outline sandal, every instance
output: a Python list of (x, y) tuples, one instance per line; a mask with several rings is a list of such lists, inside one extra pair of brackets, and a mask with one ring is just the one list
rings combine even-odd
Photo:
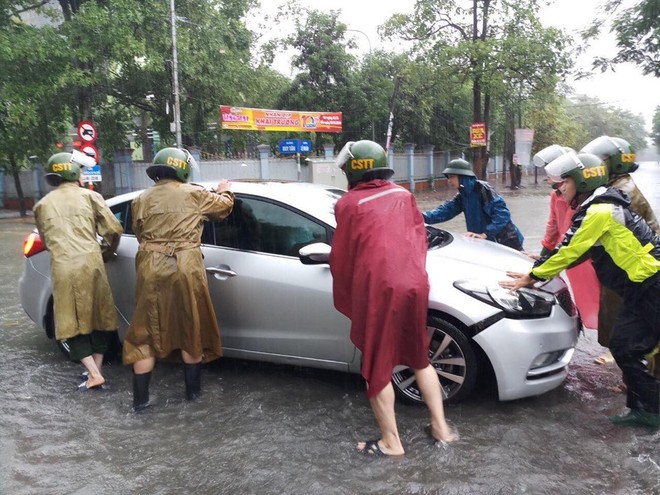
[(78, 391), (81, 392), (86, 392), (90, 390), (105, 390), (106, 388), (105, 384), (102, 384), (90, 387), (87, 386), (87, 382), (86, 381), (81, 383), (78, 387)]
[(359, 453), (376, 457), (382, 457), (389, 455), (382, 451), (379, 445), (379, 440), (370, 440), (365, 442), (364, 448), (358, 450)]

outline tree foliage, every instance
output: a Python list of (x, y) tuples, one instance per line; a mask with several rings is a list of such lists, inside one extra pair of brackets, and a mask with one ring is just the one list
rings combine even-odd
[(574, 121), (580, 125), (586, 134), (584, 141), (579, 147), (583, 146), (588, 142), (600, 136), (605, 135), (620, 137), (626, 139), (637, 151), (646, 148), (646, 138), (647, 133), (644, 128), (644, 118), (640, 115), (634, 115), (629, 111), (605, 104), (597, 99), (586, 96), (579, 96), (574, 102), (568, 104), (567, 113)]
[(652, 125), (652, 134), (651, 136), (654, 144), (660, 152), (660, 106), (657, 106), (654, 113)]
[(615, 36), (618, 50), (615, 56), (611, 58), (599, 57), (594, 60), (594, 67), (606, 70), (616, 64), (628, 62), (638, 65), (641, 69), (643, 74), (660, 77), (660, 13), (660, 2), (656, 0), (641, 0), (629, 8), (622, 9), (623, 0), (608, 0), (603, 7), (603, 16), (595, 21), (590, 29), (586, 30), (583, 36), (587, 39), (592, 39), (601, 34), (607, 22), (611, 21), (609, 29)]
[[(386, 25), (384, 31), (388, 36), (399, 36), (414, 43), (413, 50), (443, 69), (444, 73), (468, 80), (472, 90), (472, 122), (486, 122), (487, 130), (490, 123), (494, 99), (501, 105), (511, 105), (515, 102), (530, 97), (541, 84), (547, 88), (547, 80), (557, 81), (553, 76), (561, 75), (569, 68), (570, 62), (566, 52), (569, 42), (559, 31), (543, 27), (537, 17), (538, 6), (536, 1), (509, 2), (496, 0), (473, 0), (471, 8), (466, 7), (466, 3), (453, 0), (416, 0), (413, 16), (398, 15), (391, 18)], [(483, 176), (487, 159), (484, 147), (475, 150), (475, 168), (479, 176)], [(469, 135), (466, 127), (464, 136)], [(514, 115), (509, 110), (506, 115)]]

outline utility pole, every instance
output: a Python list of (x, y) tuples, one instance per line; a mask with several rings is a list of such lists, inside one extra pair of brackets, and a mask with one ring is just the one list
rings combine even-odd
[(178, 73), (178, 62), (176, 36), (176, 25), (175, 0), (170, 0), (171, 22), (172, 54), (173, 87), (174, 102), (174, 106), (173, 110), (174, 114), (174, 121), (176, 145), (180, 149), (182, 145), (180, 109)]
[[(356, 32), (363, 35), (366, 39), (368, 43), (369, 51), (369, 57), (373, 56), (372, 55), (372, 48), (370, 39), (368, 35), (364, 32), (358, 29), (346, 29), (347, 32)], [(371, 121), (372, 141), (376, 142), (375, 135), (375, 126), (373, 117)]]

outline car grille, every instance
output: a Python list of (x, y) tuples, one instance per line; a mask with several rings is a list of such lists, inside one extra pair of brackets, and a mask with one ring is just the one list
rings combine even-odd
[(561, 308), (570, 316), (575, 316), (577, 313), (576, 307), (574, 303), (570, 294), (569, 290), (567, 288), (562, 290), (555, 294), (558, 303)]

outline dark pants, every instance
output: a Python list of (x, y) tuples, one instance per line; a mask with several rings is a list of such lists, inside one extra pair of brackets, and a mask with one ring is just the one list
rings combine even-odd
[(67, 340), (69, 347), (71, 360), (78, 361), (93, 354), (104, 354), (108, 349), (108, 339), (111, 332), (93, 330), (91, 334), (76, 336)]
[(609, 346), (615, 360), (623, 373), (623, 380), (627, 387), (627, 407), (656, 414), (660, 414), (660, 382), (649, 372), (644, 356), (652, 351), (660, 340), (660, 286), (660, 282), (651, 287), (636, 301), (624, 300), (610, 337)]

